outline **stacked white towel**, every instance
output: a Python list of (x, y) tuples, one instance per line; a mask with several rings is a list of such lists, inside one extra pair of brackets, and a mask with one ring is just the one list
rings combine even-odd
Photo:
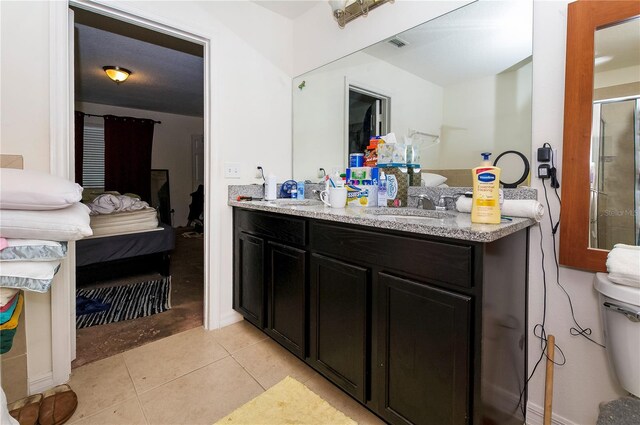
[(615, 244), (613, 249), (609, 252), (606, 263), (607, 269), (609, 273), (609, 279), (614, 282), (619, 284), (636, 287), (640, 287), (640, 247), (636, 246), (621, 244)]
[[(532, 218), (539, 222), (542, 218), (544, 214), (544, 207), (537, 200), (505, 200), (501, 207), (501, 214), (506, 216)], [(470, 213), (472, 206), (472, 198), (460, 197), (456, 203), (456, 208), (459, 212)]]

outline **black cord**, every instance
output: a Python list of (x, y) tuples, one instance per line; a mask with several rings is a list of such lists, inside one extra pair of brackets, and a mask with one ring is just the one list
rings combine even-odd
[[(547, 353), (548, 341), (545, 326), (546, 322), (547, 300), (547, 288), (545, 262), (545, 255), (543, 243), (543, 234), (541, 225), (537, 224), (540, 234), (540, 243), (543, 289), (543, 308), (542, 323), (536, 324), (533, 331), (534, 336), (540, 340), (541, 353), (535, 364), (522, 389), (519, 398), (517, 406), (520, 406), (523, 416), (526, 417), (526, 407), (522, 403), (522, 399), (530, 381), (534, 375), (539, 365), (544, 358), (548, 358)], [(561, 362), (552, 361), (555, 365), (562, 366), (566, 363), (566, 358), (562, 350), (558, 345), (554, 343), (554, 346), (563, 358)]]
[(554, 223), (553, 221), (545, 180), (542, 181), (547, 209), (549, 213), (549, 218), (552, 231), (554, 261), (556, 269), (556, 282), (557, 284), (566, 296), (569, 304), (571, 315), (574, 325), (570, 329), (570, 334), (573, 336), (581, 336), (595, 344), (603, 348), (606, 346), (597, 342), (590, 337), (592, 333), (592, 329), (588, 327), (584, 329), (577, 321), (571, 297), (560, 281), (560, 270), (556, 245), (556, 232), (560, 222)]

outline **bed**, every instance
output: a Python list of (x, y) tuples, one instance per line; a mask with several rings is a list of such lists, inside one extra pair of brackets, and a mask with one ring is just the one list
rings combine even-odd
[(126, 274), (156, 271), (164, 276), (168, 276), (170, 272), (170, 254), (175, 245), (175, 236), (174, 229), (170, 226), (162, 223), (158, 223), (156, 210), (152, 208), (146, 208), (142, 210), (109, 214), (91, 215), (91, 225), (94, 235), (76, 242), (76, 252), (77, 282), (82, 283), (116, 277)]

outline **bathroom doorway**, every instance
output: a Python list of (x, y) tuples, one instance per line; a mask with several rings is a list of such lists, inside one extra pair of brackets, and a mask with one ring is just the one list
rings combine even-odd
[(348, 154), (355, 153), (363, 153), (369, 144), (369, 141), (371, 137), (387, 134), (389, 127), (389, 112), (390, 98), (375, 92), (351, 85), (349, 85), (348, 96), (348, 110), (347, 114), (348, 132)]

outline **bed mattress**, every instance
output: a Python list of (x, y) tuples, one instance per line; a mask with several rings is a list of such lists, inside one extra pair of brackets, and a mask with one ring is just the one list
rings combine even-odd
[(105, 236), (139, 232), (152, 230), (158, 228), (158, 222), (156, 210), (153, 208), (146, 208), (141, 210), (108, 214), (92, 215), (90, 218), (90, 225), (93, 231), (93, 237)]

